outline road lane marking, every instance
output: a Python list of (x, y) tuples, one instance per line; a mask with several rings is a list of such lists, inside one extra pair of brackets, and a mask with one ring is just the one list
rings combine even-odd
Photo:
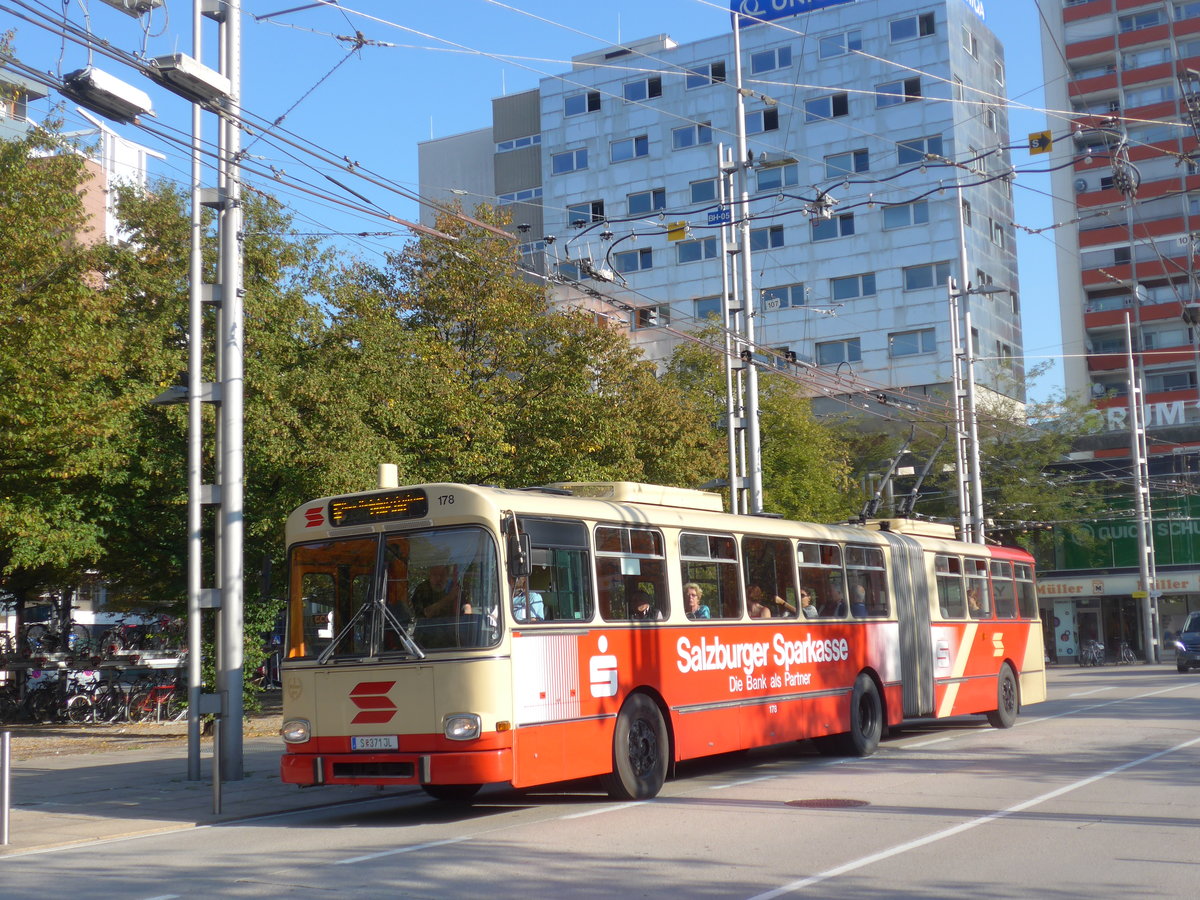
[(634, 801), (630, 802), (606, 806), (600, 808), (562, 816), (558, 818), (566, 820), (571, 819), (578, 819), (639, 806), (650, 801)]
[(1096, 688), (1092, 690), (1072, 693), (1067, 695), (1068, 697), (1073, 698), (1090, 696), (1096, 694), (1114, 690), (1114, 687), (1108, 686), (1110, 687), (1104, 687)]
[(460, 843), (473, 839), (476, 835), (469, 835), (412, 845), (346, 859), (338, 860), (332, 864), (339, 865), (353, 864), (401, 854), (419, 851), (436, 847)]
[(1109, 769), (1103, 772), (1064, 786), (1015, 805), (903, 844), (861, 858), (758, 895), (753, 896), (750, 900), (771, 900), (859, 869), (965, 832), (975, 828), (1013, 815), (1141, 765), (1200, 743), (1200, 736), (1185, 742)]

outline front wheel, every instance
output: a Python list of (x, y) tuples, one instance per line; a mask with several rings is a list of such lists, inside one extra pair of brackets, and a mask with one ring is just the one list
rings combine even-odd
[(1019, 707), (1019, 698), (1016, 679), (1011, 668), (1005, 664), (999, 675), (997, 697), (998, 705), (996, 709), (987, 713), (988, 722), (992, 727), (1004, 729), (1012, 727), (1015, 722)]
[(642, 800), (652, 798), (658, 794), (665, 780), (669, 761), (669, 738), (666, 726), (658, 706), (646, 694), (633, 694), (625, 702), (618, 717), (613, 738), (613, 770), (604, 779), (605, 786), (611, 798), (619, 800)]
[(1181, 674), (1187, 673), (1189, 668), (1187, 664), (1183, 663), (1177, 663), (1177, 672)]

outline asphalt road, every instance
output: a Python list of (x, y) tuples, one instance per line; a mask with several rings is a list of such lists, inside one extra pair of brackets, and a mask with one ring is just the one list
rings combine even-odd
[(398, 897), (765, 898), (792, 896), (855, 898), (1194, 898), (1200, 889), (1200, 673), (1178, 675), (1171, 667), (1053, 670), (1049, 702), (1025, 710), (1014, 730), (996, 731), (977, 718), (915, 724), (884, 742), (877, 756), (861, 760), (827, 760), (800, 743), (686, 766), (654, 802), (613, 804), (591, 783), (526, 793), (488, 788), (472, 808), (452, 808), (412, 793), (180, 832), (64, 849), (0, 861), (0, 898)]

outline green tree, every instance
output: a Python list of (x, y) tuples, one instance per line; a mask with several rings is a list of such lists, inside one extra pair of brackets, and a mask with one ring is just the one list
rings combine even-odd
[(80, 570), (103, 554), (105, 527), (114, 509), (103, 493), (110, 474), (126, 462), (120, 443), (137, 400), (122, 389), (122, 371), (128, 347), (120, 322), (121, 299), (102, 278), (104, 249), (90, 225), (83, 201), (84, 191), (99, 191), (93, 172), (79, 155), (67, 152), (51, 134), (35, 129), (24, 139), (0, 144), (0, 305), (0, 431), (0, 572), (6, 592), (26, 600), (55, 584), (65, 573)]
[[(795, 520), (825, 522), (842, 520), (851, 512), (850, 447), (839, 431), (815, 419), (802, 385), (780, 374), (764, 373), (759, 378), (760, 440), (762, 453), (764, 510)], [(707, 409), (704, 427), (709, 431), (712, 450), (708, 478), (728, 478), (728, 453), (725, 433), (726, 391), (722, 354), (716, 349), (723, 338), (712, 328), (697, 335), (700, 341), (681, 344), (674, 352), (666, 376), (683, 394), (702, 400)]]

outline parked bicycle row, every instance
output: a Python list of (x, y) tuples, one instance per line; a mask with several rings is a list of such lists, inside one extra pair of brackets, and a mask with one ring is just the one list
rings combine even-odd
[[(1078, 661), (1081, 666), (1104, 666), (1108, 660), (1104, 643), (1094, 640), (1088, 640), (1081, 646)], [(1118, 664), (1132, 664), (1138, 662), (1138, 659), (1127, 641), (1121, 641), (1116, 658), (1112, 661)]]
[(0, 724), (15, 722), (48, 723), (52, 722), (93, 723), (98, 724), (128, 722), (164, 722), (181, 718), (186, 712), (186, 692), (177, 673), (145, 673), (132, 677), (122, 676), (115, 679), (105, 679), (97, 672), (34, 671), (22, 686), (21, 680), (10, 678), (8, 682), (0, 685)]
[(113, 625), (91, 626), (76, 623), (56, 629), (54, 623), (32, 622), (23, 626), (18, 637), (9, 631), (0, 631), (0, 669), (9, 660), (34, 658), (60, 654), (75, 658), (114, 659), (130, 652), (140, 652), (167, 655), (179, 652), (186, 642), (185, 626), (182, 620), (164, 616), (149, 622), (132, 623), (122, 622)]

